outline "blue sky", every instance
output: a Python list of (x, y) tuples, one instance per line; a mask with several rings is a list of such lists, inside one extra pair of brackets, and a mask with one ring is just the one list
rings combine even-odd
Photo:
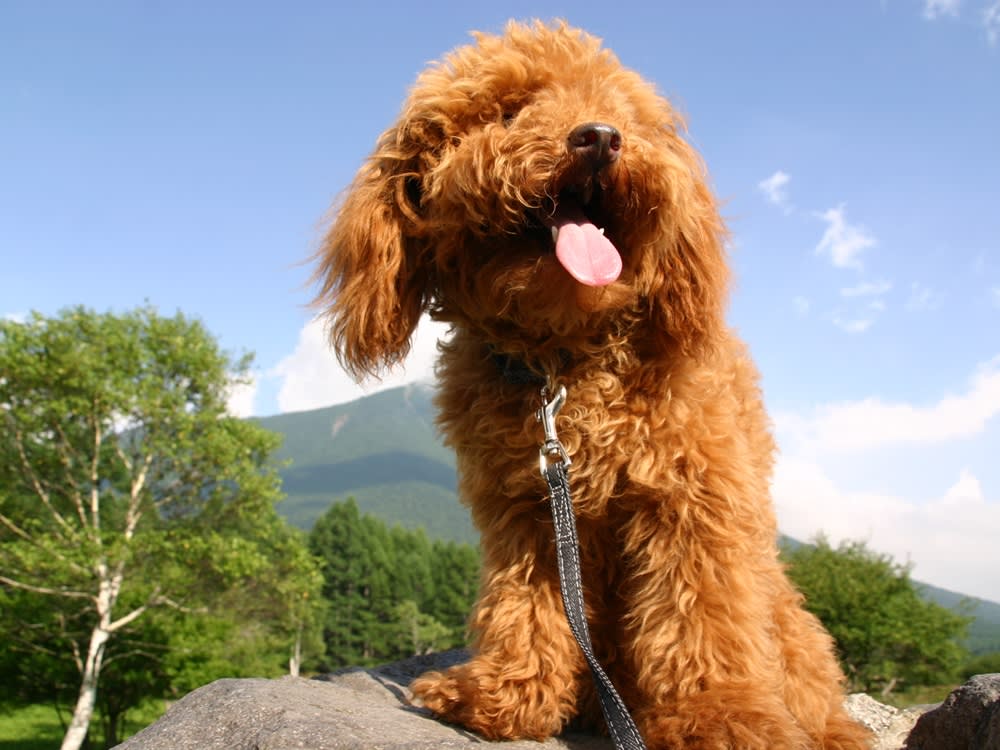
[[(327, 209), (396, 114), (409, 85), (425, 64), (467, 40), (470, 29), (499, 31), (507, 18), (561, 17), (602, 37), (626, 65), (651, 78), (686, 116), (692, 141), (704, 156), (732, 232), (732, 259), (737, 278), (729, 317), (757, 358), (782, 451), (774, 487), (782, 529), (804, 539), (823, 529), (835, 540), (857, 537), (913, 566), (916, 578), (1000, 601), (1000, 342), (1000, 0), (779, 3), (520, 2), (472, 3), (39, 2), (10, 0), (0, 10), (0, 316), (52, 313), (72, 303), (121, 310), (145, 303), (198, 316), (229, 350), (256, 352), (256, 384), (234, 398), (234, 410), (257, 414), (311, 408), (358, 397), (309, 322), (308, 265)], [(412, 362), (383, 386), (427, 376), (434, 330), (421, 330)]]

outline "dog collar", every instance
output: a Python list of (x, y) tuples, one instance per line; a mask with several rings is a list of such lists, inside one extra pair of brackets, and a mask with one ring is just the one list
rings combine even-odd
[[(536, 363), (530, 363), (513, 355), (497, 351), (495, 347), (490, 345), (490, 356), (502, 378), (508, 383), (514, 385), (530, 385), (538, 387), (546, 385), (550, 379)], [(571, 354), (565, 350), (559, 350), (559, 357), (560, 370), (568, 367), (572, 360)]]

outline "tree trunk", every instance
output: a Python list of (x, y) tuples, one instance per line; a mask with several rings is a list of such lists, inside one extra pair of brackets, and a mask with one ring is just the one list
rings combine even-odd
[(882, 697), (886, 699), (894, 689), (898, 682), (898, 677), (892, 677), (883, 688), (880, 692)]
[(301, 624), (298, 627), (292, 655), (289, 661), (289, 672), (292, 677), (299, 677), (301, 664), (301, 648), (302, 632), (303, 628)]
[[(107, 748), (113, 748), (120, 744), (119, 737), (124, 726), (124, 712), (114, 713), (109, 713), (105, 718), (105, 729), (104, 746)], [(107, 711), (107, 705), (103, 708)]]
[(85, 741), (96, 702), (98, 680), (103, 659), (104, 651), (110, 633), (100, 625), (93, 630), (81, 679), (81, 685), (78, 698), (69, 727), (64, 737), (60, 750), (79, 750)]

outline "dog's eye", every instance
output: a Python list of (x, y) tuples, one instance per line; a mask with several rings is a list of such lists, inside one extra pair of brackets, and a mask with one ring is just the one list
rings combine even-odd
[(513, 111), (505, 111), (502, 115), (502, 123), (505, 128), (509, 128), (513, 123), (517, 116), (517, 113)]

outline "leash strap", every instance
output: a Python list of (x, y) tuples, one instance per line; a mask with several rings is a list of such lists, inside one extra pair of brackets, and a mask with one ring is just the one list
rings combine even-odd
[(540, 455), (541, 472), (548, 486), (555, 533), (557, 560), (563, 604), (571, 631), (587, 662), (594, 680), (603, 712), (614, 746), (619, 750), (645, 750), (644, 742), (622, 699), (594, 653), (585, 612), (579, 552), (579, 544), (568, 478), (568, 467), (571, 462), (555, 433), (554, 422), (555, 414), (565, 401), (565, 388), (561, 386), (552, 401), (548, 401), (543, 389), (543, 406), (538, 415), (544, 426), (546, 439)]

